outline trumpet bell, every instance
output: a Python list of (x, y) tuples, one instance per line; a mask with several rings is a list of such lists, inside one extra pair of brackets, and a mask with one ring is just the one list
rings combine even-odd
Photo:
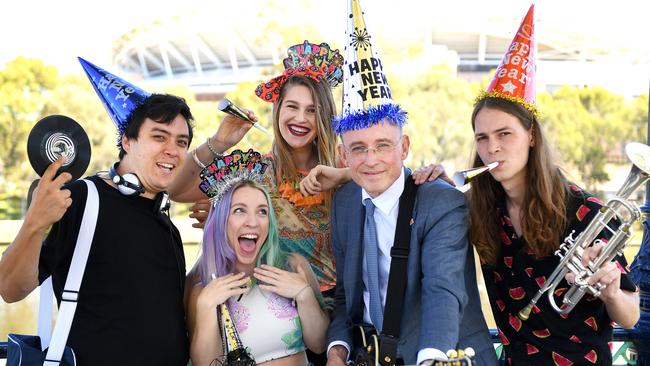
[(643, 171), (646, 175), (650, 175), (650, 146), (640, 143), (636, 142), (632, 142), (627, 144), (625, 148), (626, 154), (631, 162), (638, 168)]
[(615, 196), (626, 198), (628, 197), (650, 178), (650, 146), (636, 142), (630, 142), (625, 147), (625, 151), (628, 158), (632, 163), (632, 166), (629, 174), (624, 183), (617, 192)]

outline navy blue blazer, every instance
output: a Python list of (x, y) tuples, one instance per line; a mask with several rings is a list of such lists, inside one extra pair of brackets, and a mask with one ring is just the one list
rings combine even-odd
[[(435, 348), (445, 352), (450, 349), (472, 347), (477, 353), (477, 365), (497, 365), (496, 356), (481, 309), (477, 285), (473, 251), (467, 239), (468, 228), (466, 200), (462, 193), (440, 180), (421, 185), (418, 190), (414, 210), (408, 264), (407, 287), (405, 293), (398, 356), (403, 358), (406, 364), (415, 364), (418, 351), (424, 348)], [(352, 181), (338, 189), (334, 197), (331, 215), (331, 236), (336, 262), (337, 283), (333, 318), (328, 330), (328, 342), (343, 341), (353, 347), (353, 325), (363, 323), (363, 291), (362, 270), (363, 244), (362, 240), (365, 211), (362, 201), (361, 187)], [(406, 179), (411, 179), (409, 170), (405, 169)]]

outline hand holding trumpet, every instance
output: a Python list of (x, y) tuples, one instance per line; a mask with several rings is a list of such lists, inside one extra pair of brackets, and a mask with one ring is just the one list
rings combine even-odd
[[(620, 286), (621, 272), (616, 262), (609, 262), (605, 264), (588, 279), (587, 284), (600, 288), (600, 292), (598, 296), (603, 302), (608, 303), (612, 301), (621, 294)], [(595, 260), (603, 250), (604, 246), (599, 240), (593, 245), (585, 249), (582, 259), (582, 265), (586, 268), (589, 264), (589, 262)], [(575, 275), (570, 272), (565, 275), (565, 278), (570, 285), (575, 284)]]
[[(594, 275), (590, 277), (587, 283), (599, 288), (600, 292), (598, 296), (606, 305), (607, 312), (610, 318), (618, 323), (622, 328), (630, 328), (634, 326), (639, 317), (639, 298), (638, 293), (624, 291), (620, 288), (621, 284), (621, 277), (622, 269), (616, 261), (612, 261), (603, 265)], [(586, 248), (583, 254), (582, 261), (583, 266), (587, 266), (589, 262), (595, 260), (601, 253), (604, 248), (604, 244), (598, 242), (590, 247)], [(569, 273), (564, 277), (571, 286), (575, 282), (575, 276)]]

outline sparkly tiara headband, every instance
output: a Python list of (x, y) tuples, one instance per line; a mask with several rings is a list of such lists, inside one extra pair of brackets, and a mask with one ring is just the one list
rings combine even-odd
[(209, 197), (213, 205), (220, 201), (229, 190), (240, 182), (247, 181), (252, 181), (260, 183), (268, 164), (262, 162), (262, 158), (260, 153), (250, 148), (247, 152), (237, 149), (227, 155), (215, 159), (200, 172), (201, 183), (199, 185), (199, 189)]

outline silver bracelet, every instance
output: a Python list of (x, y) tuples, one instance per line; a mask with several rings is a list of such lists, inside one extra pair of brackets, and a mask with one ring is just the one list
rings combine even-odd
[(296, 306), (296, 299), (299, 294), (304, 290), (311, 287), (309, 284), (308, 284), (297, 292), (295, 296), (294, 294), (293, 300), (293, 302), (292, 300), (294, 306)]
[(201, 169), (205, 169), (206, 167), (206, 165), (202, 163), (199, 159), (197, 155), (196, 148), (191, 150), (191, 155), (194, 161)]
[(215, 157), (220, 158), (224, 156), (223, 154), (217, 152), (215, 148), (211, 145), (210, 141), (210, 137), (209, 136), (206, 140), (206, 142), (207, 146), (210, 151)]

